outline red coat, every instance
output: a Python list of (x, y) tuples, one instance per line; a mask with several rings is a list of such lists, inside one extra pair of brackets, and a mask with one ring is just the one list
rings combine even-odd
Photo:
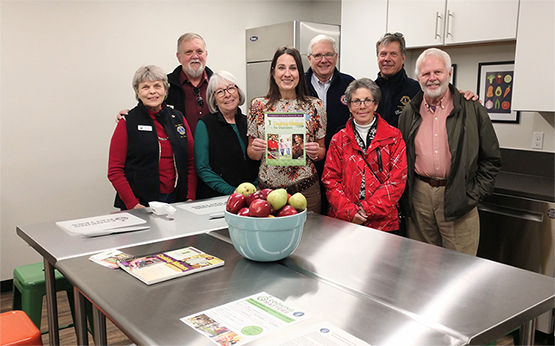
[[(331, 141), (326, 160), (322, 179), (330, 206), (328, 215), (346, 221), (351, 221), (358, 210), (362, 207), (368, 216), (365, 226), (385, 231), (393, 231), (398, 229), (399, 220), (397, 208), (398, 202), (404, 190), (407, 176), (407, 164), (404, 141), (399, 130), (391, 126), (376, 113), (378, 123), (375, 136), (365, 154), (356, 141), (354, 133), (354, 126), (352, 118), (347, 122), (346, 128), (334, 135)], [(365, 196), (364, 200), (359, 200), (362, 178), (364, 171), (365, 185)], [(361, 155), (365, 155), (366, 161), (372, 167), (371, 171)], [(381, 156), (381, 171), (379, 163), (378, 155)], [(378, 177), (373, 174), (372, 170)]]

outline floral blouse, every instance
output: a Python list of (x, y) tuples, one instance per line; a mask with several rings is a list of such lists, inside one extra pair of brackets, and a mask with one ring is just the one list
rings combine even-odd
[[(306, 103), (296, 100), (286, 100), (280, 99), (273, 107), (269, 108), (266, 106), (269, 100), (266, 98), (256, 98), (252, 100), (248, 114), (247, 135), (254, 138), (265, 139), (264, 116), (265, 112), (304, 112), (305, 116), (307, 133), (306, 134), (306, 142), (314, 142), (325, 137), (326, 133), (327, 118), (325, 109), (321, 100), (309, 96), (310, 101)], [(266, 159), (264, 154), (262, 158), (258, 176), (259, 182), (272, 187), (286, 187), (317, 175), (316, 169), (313, 162), (307, 157), (307, 163), (303, 166), (284, 166), (266, 165)]]

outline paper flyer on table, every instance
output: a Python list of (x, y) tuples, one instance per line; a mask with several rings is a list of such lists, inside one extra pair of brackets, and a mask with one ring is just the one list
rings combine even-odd
[(81, 234), (88, 232), (114, 229), (138, 225), (146, 223), (147, 221), (128, 213), (122, 212), (124, 213), (119, 213), (101, 216), (65, 221), (55, 222), (58, 226), (72, 233)]
[(190, 203), (184, 203), (177, 206), (179, 208), (193, 213), (199, 215), (211, 214), (220, 212), (222, 213), (224, 212), (226, 203), (229, 196), (223, 196), (223, 197), (211, 199), (205, 201)]
[(266, 293), (262, 292), (221, 306), (220, 306), (188, 316), (182, 318), (181, 321), (193, 328), (198, 332), (207, 337), (214, 343), (221, 346), (236, 345), (243, 345), (284, 327), (298, 323), (312, 316), (308, 313), (290, 306), (281, 300)]
[(306, 140), (306, 128), (305, 113), (292, 112), (290, 113), (265, 113), (266, 153), (266, 164), (270, 165), (289, 166), (302, 166), (306, 164), (306, 157), (304, 144)]
[(328, 322), (322, 322), (313, 325), (298, 332), (285, 339), (280, 338), (279, 341), (266, 343), (269, 346), (371, 346), (367, 343)]

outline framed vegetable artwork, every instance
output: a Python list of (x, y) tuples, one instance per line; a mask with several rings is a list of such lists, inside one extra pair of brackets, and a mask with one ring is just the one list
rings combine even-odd
[(519, 115), (517, 111), (512, 110), (512, 98), (513, 92), (512, 88), (514, 73), (514, 61), (498, 62), (479, 63), (478, 74), (478, 85), (477, 89), (484, 106), (493, 122), (519, 123)]

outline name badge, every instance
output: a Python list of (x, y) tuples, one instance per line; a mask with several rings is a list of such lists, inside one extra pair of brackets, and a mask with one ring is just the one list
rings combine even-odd
[(152, 131), (152, 126), (146, 125), (138, 125), (138, 130), (141, 131)]

